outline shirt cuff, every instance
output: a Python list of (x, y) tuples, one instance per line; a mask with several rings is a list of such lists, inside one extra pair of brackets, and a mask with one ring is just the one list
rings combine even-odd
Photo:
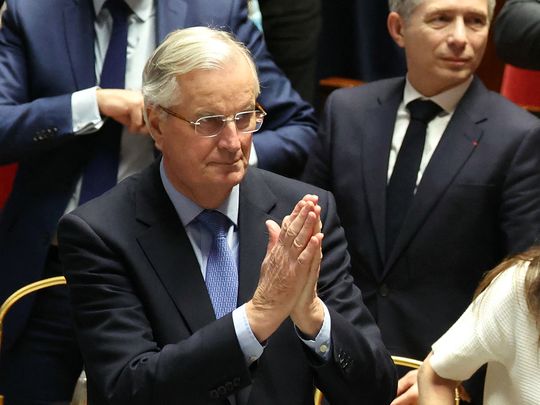
[(100, 129), (104, 122), (100, 114), (97, 102), (96, 91), (97, 87), (87, 88), (73, 93), (71, 99), (72, 114), (73, 132), (77, 135), (82, 135), (95, 132)]
[(262, 346), (254, 335), (249, 324), (246, 312), (246, 305), (244, 304), (232, 312), (233, 322), (238, 341), (241, 349), (245, 357), (246, 362), (248, 366), (257, 360), (262, 354), (264, 350), (264, 346)]
[(295, 326), (296, 332), (298, 336), (306, 346), (308, 346), (315, 354), (319, 356), (322, 360), (327, 361), (330, 359), (331, 345), (331, 321), (330, 314), (326, 306), (323, 302), (324, 318), (322, 326), (319, 332), (314, 340), (307, 340), (303, 338), (301, 333)]

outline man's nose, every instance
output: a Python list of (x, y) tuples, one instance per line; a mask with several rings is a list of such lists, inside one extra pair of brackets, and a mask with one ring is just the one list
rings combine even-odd
[(234, 117), (229, 117), (224, 120), (225, 125), (222, 131), (219, 135), (219, 143), (221, 147), (230, 150), (235, 150), (240, 148), (240, 136), (242, 135), (236, 126), (236, 121)]
[(451, 27), (451, 31), (449, 32), (448, 41), (449, 46), (453, 48), (460, 49), (466, 46), (467, 40), (467, 29), (465, 24), (462, 18), (457, 18), (454, 23)]

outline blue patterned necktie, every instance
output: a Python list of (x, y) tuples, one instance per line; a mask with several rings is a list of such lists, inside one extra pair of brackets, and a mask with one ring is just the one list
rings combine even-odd
[(207, 261), (205, 282), (210, 296), (216, 317), (218, 319), (232, 311), (236, 308), (238, 292), (238, 274), (236, 262), (233, 254), (227, 242), (227, 233), (230, 226), (230, 220), (224, 215), (217, 211), (205, 210), (198, 215), (197, 219), (212, 235), (212, 244)]
[[(117, 177), (122, 127), (121, 124), (109, 118), (97, 134), (87, 135), (94, 137), (92, 145), (93, 149), (89, 160), (84, 170), (79, 205), (100, 195), (115, 185), (117, 181)], [(123, 0), (108, 0), (104, 5), (109, 11), (113, 20), (111, 36), (104, 61), (100, 81), (100, 87), (123, 89), (125, 85), (126, 57), (127, 51), (128, 16), (132, 12)]]
[(406, 106), (410, 113), (411, 118), (394, 166), (393, 172), (387, 187), (386, 196), (386, 255), (389, 256), (400, 229), (412, 203), (425, 142), (427, 126), (430, 121), (442, 111), (441, 107), (432, 101), (417, 99), (410, 102)]

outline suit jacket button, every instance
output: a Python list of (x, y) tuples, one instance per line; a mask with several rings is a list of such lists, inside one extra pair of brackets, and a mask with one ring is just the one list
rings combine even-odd
[(383, 297), (387, 297), (389, 294), (389, 289), (387, 285), (383, 283), (379, 288), (379, 294)]
[(218, 394), (219, 392), (220, 397), (224, 397), (227, 393), (227, 391), (225, 387), (226, 386), (220, 386), (217, 388)]
[(214, 389), (210, 391), (210, 397), (213, 399), (217, 399), (219, 398), (219, 394), (217, 390), (215, 389)]

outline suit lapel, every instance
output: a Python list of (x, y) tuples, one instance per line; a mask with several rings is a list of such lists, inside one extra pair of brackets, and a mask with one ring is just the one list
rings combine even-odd
[(93, 23), (95, 19), (92, 1), (86, 1), (74, 0), (64, 11), (64, 30), (66, 38), (66, 44), (71, 64), (72, 71), (78, 89), (85, 89), (96, 85), (95, 68), (94, 43), (94, 28)]
[(177, 29), (185, 27), (185, 23), (187, 12), (187, 5), (185, 0), (157, 0), (157, 22), (156, 26), (157, 32), (157, 44), (160, 44), (169, 33)]
[(261, 263), (265, 255), (268, 238), (265, 223), (266, 219), (274, 219), (278, 224), (281, 219), (273, 218), (269, 215), (270, 210), (274, 207), (277, 201), (275, 196), (258, 174), (257, 169), (250, 168), (240, 187), (239, 226), (239, 289), (238, 306), (251, 299), (258, 283)]
[(444, 133), (423, 175), (411, 207), (411, 211), (405, 219), (402, 229), (396, 240), (393, 250), (385, 266), (385, 272), (389, 270), (425, 221), (427, 217), (433, 210), (438, 201), (443, 198), (446, 191), (474, 151), (483, 135), (483, 129), (477, 125), (486, 120), (486, 115), (477, 107), (482, 104), (481, 99), (488, 92), (477, 79), (471, 85), (469, 89), (459, 104)]
[(376, 238), (381, 262), (385, 261), (385, 214), (388, 161), (397, 110), (403, 94), (404, 81), (402, 81), (389, 92), (388, 97), (378, 99), (379, 105), (365, 112), (365, 130), (363, 147), (364, 153), (362, 160), (364, 165), (363, 170), (367, 198)]
[[(198, 263), (185, 230), (171, 202), (163, 189), (159, 175), (159, 166), (156, 162), (153, 167), (142, 174), (140, 185), (136, 195), (136, 210), (137, 220), (148, 226), (136, 239), (162, 282), (164, 287), (188, 325), (192, 333), (215, 320), (213, 309)], [(251, 299), (258, 282), (260, 266), (266, 252), (267, 238), (265, 223), (267, 219), (280, 220), (270, 216), (269, 212), (276, 203), (276, 197), (260, 177), (254, 168), (250, 168), (246, 177), (240, 186), (239, 227), (239, 289), (238, 306)]]
[(186, 232), (173, 206), (163, 188), (159, 174), (159, 164), (153, 164), (152, 169), (144, 172), (136, 197), (136, 211), (137, 219), (149, 227), (138, 236), (137, 240), (140, 246), (145, 253), (153, 268), (162, 282), (165, 289), (182, 315), (192, 333), (215, 320), (213, 309), (201, 272), (199, 265)]
[[(277, 203), (277, 198), (267, 185), (257, 169), (249, 168), (246, 176), (240, 186), (239, 227), (240, 242), (239, 261), (239, 289), (238, 306), (251, 299), (258, 283), (261, 264), (265, 256), (268, 239), (268, 235), (265, 224), (266, 220), (271, 219), (281, 225), (281, 218), (272, 217), (270, 213)], [(253, 384), (243, 389), (236, 397), (251, 405), (259, 397), (257, 388), (261, 383), (261, 379), (255, 379)]]

